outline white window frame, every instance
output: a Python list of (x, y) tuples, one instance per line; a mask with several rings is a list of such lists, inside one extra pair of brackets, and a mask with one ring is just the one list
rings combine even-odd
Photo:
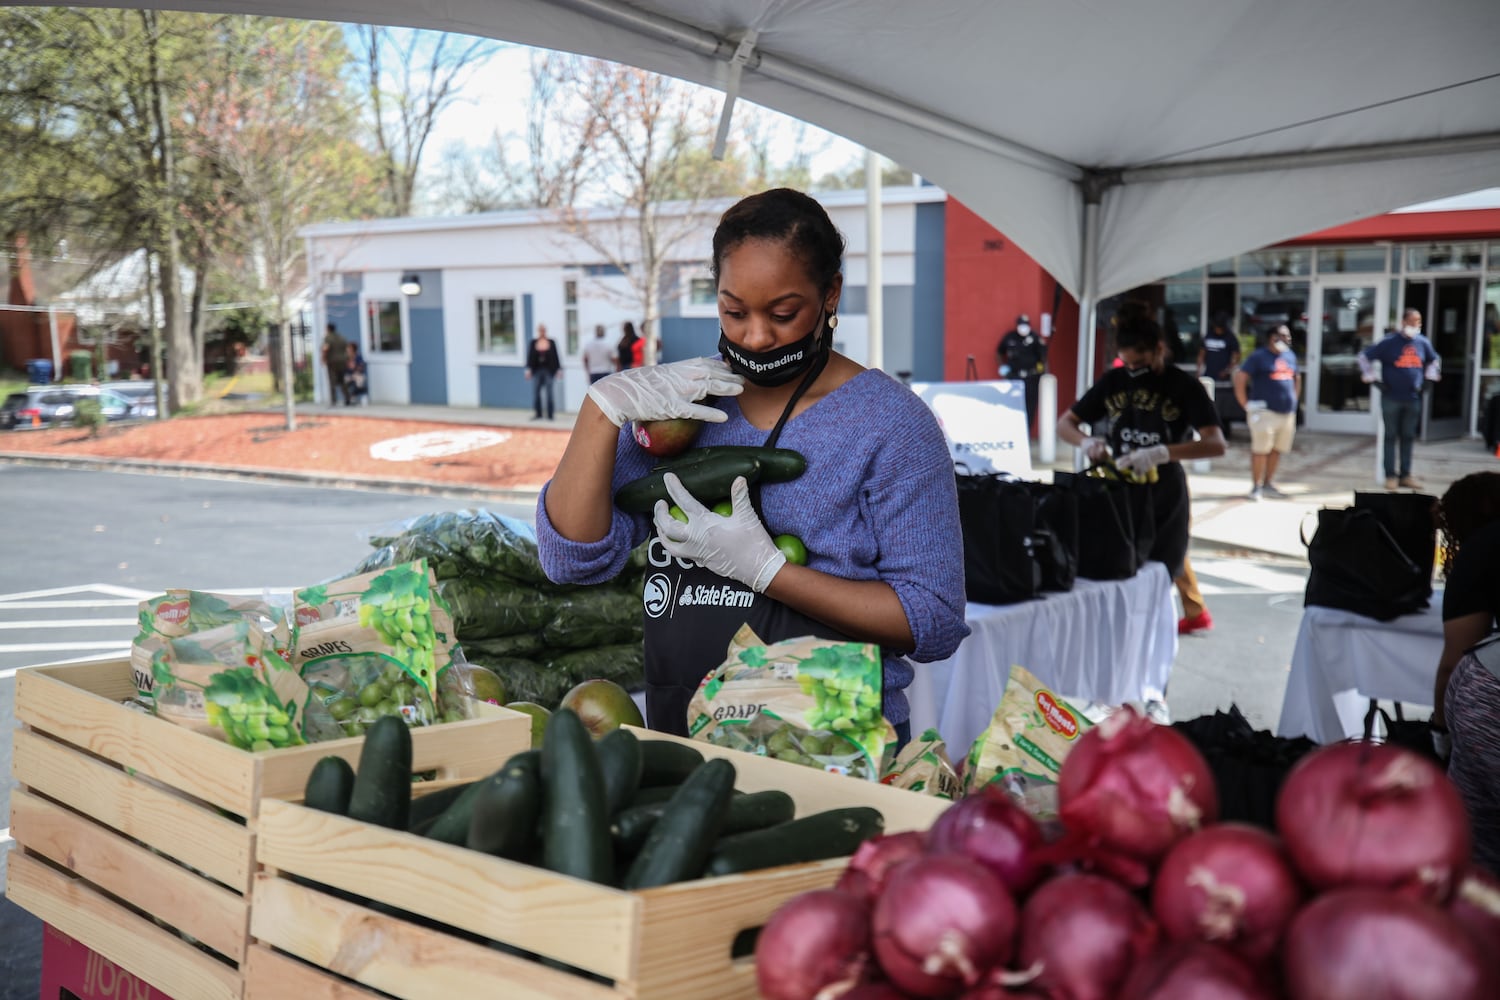
[[(518, 293), (509, 293), (494, 292), (474, 295), (474, 307), (469, 314), (476, 318), (476, 326), (472, 342), (479, 365), (495, 365), (512, 367), (524, 364), (526, 345), (524, 306), (523, 296)], [(478, 303), (509, 299), (513, 304), (516, 328), (516, 343), (513, 351), (487, 351), (480, 348), (480, 331), (478, 327)]]
[(682, 283), (679, 299), (679, 315), (685, 318), (717, 318), (718, 311), (716, 291), (707, 303), (695, 303), (691, 300), (694, 282), (701, 281), (712, 283), (713, 279), (706, 266), (684, 271), (680, 279)]
[[(405, 296), (369, 294), (360, 297), (361, 344), (363, 355), (367, 361), (384, 362), (409, 362), (411, 358), (411, 335), (408, 303)], [(370, 307), (372, 303), (383, 303), (394, 302), (398, 305), (401, 328), (401, 351), (382, 351), (375, 348), (375, 334)]]

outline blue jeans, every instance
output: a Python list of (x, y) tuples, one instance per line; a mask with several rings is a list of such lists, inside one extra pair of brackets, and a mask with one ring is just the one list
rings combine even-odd
[[(1412, 453), (1420, 415), (1420, 398), (1415, 400), (1397, 400), (1383, 395), (1381, 403), (1384, 426), (1384, 448), (1383, 459), (1386, 478), (1405, 478), (1411, 476)], [(1397, 450), (1399, 442), (1399, 466), (1397, 462)]]
[[(539, 369), (533, 373), (532, 379), (534, 388), (533, 395), (534, 410), (537, 418), (545, 417), (550, 420), (554, 418), (554, 407), (553, 390), (554, 374), (548, 370)], [(544, 398), (545, 400), (545, 415), (544, 412)]]

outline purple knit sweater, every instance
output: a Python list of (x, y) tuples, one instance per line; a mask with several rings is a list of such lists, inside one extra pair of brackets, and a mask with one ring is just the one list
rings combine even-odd
[[(885, 580), (899, 596), (916, 643), (910, 659), (925, 662), (950, 657), (966, 634), (963, 554), (953, 467), (944, 436), (933, 414), (916, 395), (881, 371), (864, 371), (787, 422), (778, 444), (804, 454), (809, 469), (794, 482), (762, 485), (760, 506), (771, 534), (792, 533), (807, 542), (810, 568), (849, 580)], [(622, 570), (630, 549), (644, 540), (650, 529), (650, 518), (614, 510), (610, 533), (598, 542), (578, 543), (560, 536), (547, 517), (545, 487), (538, 503), (536, 520), (541, 562), (549, 577), (557, 582), (596, 583), (611, 579)], [(732, 396), (717, 403), (729, 416), (723, 424), (705, 424), (696, 445), (762, 445), (768, 433), (749, 424)], [(914, 676), (911, 666), (899, 653), (884, 653), (884, 713), (893, 724), (909, 720), (909, 708), (904, 692)], [(657, 461), (635, 445), (627, 426), (619, 437), (613, 481), (615, 488), (644, 474)], [(706, 660), (716, 662), (723, 651), (706, 651)]]

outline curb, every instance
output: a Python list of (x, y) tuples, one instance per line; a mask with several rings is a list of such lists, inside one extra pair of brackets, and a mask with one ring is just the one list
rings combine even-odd
[(482, 499), (508, 503), (534, 504), (539, 496), (539, 489), (493, 489), (419, 480), (386, 478), (353, 474), (324, 474), (295, 471), (250, 469), (205, 463), (157, 462), (137, 459), (54, 456), (31, 453), (0, 452), (0, 463), (141, 474), (176, 474), (202, 478), (281, 482), (335, 488), (375, 489), (420, 495)]

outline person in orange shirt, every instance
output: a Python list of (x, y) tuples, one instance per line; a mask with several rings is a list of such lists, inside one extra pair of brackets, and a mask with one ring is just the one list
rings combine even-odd
[[(1363, 381), (1367, 383), (1379, 382), (1382, 393), (1381, 404), (1385, 431), (1383, 456), (1386, 489), (1408, 488), (1421, 489), (1423, 484), (1414, 478), (1411, 471), (1413, 446), (1418, 429), (1422, 393), (1428, 381), (1438, 381), (1441, 377), (1441, 361), (1431, 342), (1421, 333), (1422, 317), (1418, 310), (1409, 308), (1404, 311), (1402, 328), (1362, 351), (1358, 356)], [(1373, 366), (1377, 361), (1380, 365), (1379, 373)]]

